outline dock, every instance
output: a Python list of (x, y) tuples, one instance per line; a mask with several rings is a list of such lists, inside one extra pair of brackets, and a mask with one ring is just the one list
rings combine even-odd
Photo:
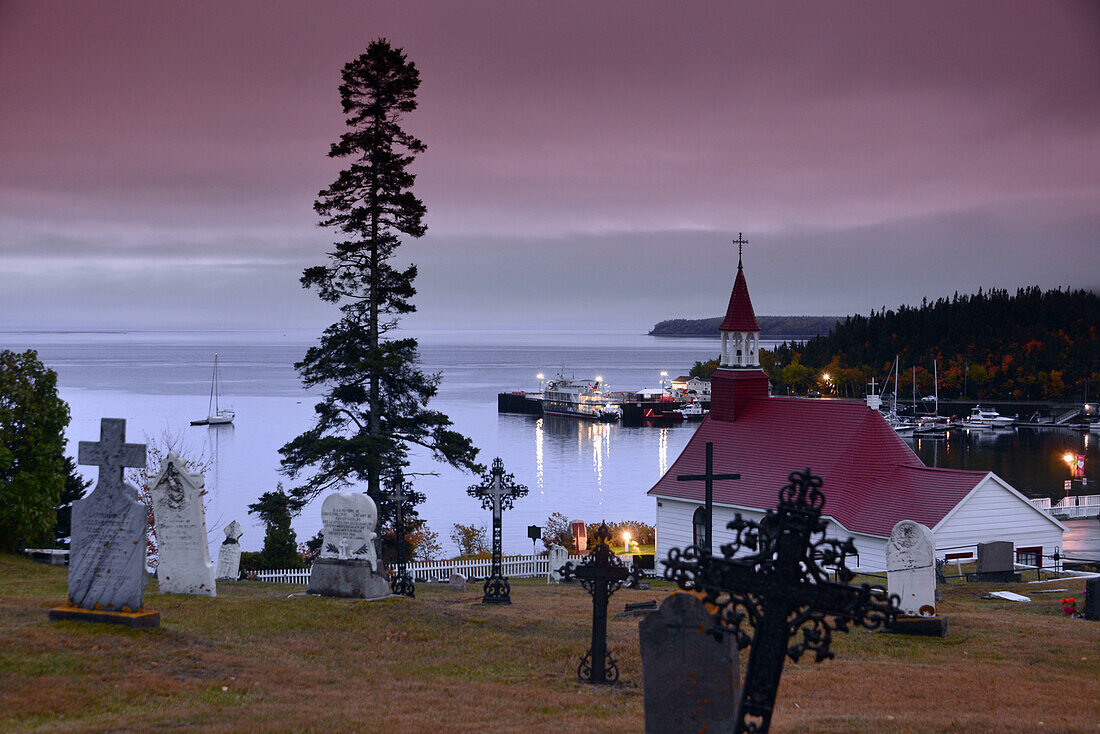
[(1096, 518), (1100, 517), (1100, 494), (1096, 495), (1074, 495), (1068, 496), (1053, 504), (1051, 498), (1039, 498), (1030, 500), (1034, 506), (1046, 512), (1056, 519), (1061, 520), (1072, 520)]

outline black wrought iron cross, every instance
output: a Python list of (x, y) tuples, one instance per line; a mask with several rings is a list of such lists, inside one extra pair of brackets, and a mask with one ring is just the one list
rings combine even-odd
[(391, 592), (396, 595), (403, 595), (411, 598), (415, 596), (415, 585), (407, 570), (405, 538), (404, 504), (407, 496), (406, 487), (403, 476), (397, 475), (393, 480), (391, 492), (385, 493), (384, 497), (394, 502), (395, 510), (395, 533), (397, 545), (397, 570), (390, 584)]
[[(737, 713), (737, 732), (768, 732), (785, 657), (797, 661), (807, 651), (814, 651), (817, 663), (835, 656), (829, 648), (834, 631), (848, 632), (849, 623), (875, 629), (897, 617), (898, 598), (877, 585), (849, 586), (854, 574), (846, 565), (847, 558), (857, 554), (852, 538), (845, 541), (825, 538), (826, 522), (820, 518), (825, 499), (820, 489), (823, 481), (808, 470), (789, 474), (789, 482), (780, 492), (776, 511), (769, 510), (760, 522), (744, 520), (739, 513), (728, 527), (736, 533), (734, 542), (721, 547), (721, 558), (692, 547), (670, 550), (665, 576), (683, 588), (703, 591), (706, 603), (716, 606), (715, 630), (734, 633), (740, 649), (752, 645)], [(829, 568), (835, 571), (838, 581), (829, 580)], [(792, 644), (791, 638), (801, 633), (801, 640)], [(745, 626), (752, 626), (751, 638)]]
[(714, 474), (713, 463), (713, 442), (705, 442), (705, 474), (681, 475), (677, 476), (677, 481), (705, 481), (705, 501), (704, 505), (705, 523), (705, 534), (702, 549), (708, 553), (712, 553), (713, 531), (713, 482), (717, 480), (740, 480), (740, 473)]
[(493, 519), (493, 528), (491, 572), (484, 585), (483, 604), (510, 604), (510, 586), (502, 571), (502, 512), (513, 507), (514, 500), (527, 494), (527, 486), (515, 484), (513, 475), (505, 472), (502, 461), (499, 457), (494, 459), (491, 469), (483, 478), (483, 484), (470, 486), (467, 490), (468, 495), (481, 500), (483, 509), (492, 509)]
[(592, 640), (590, 649), (582, 659), (577, 671), (578, 679), (592, 683), (613, 683), (618, 680), (619, 674), (617, 663), (608, 650), (606, 641), (607, 609), (610, 596), (633, 577), (633, 571), (626, 568), (624, 564), (610, 549), (611, 534), (606, 524), (602, 522), (593, 539), (595, 545), (578, 567), (571, 562), (561, 568), (562, 580), (578, 579), (593, 599)]

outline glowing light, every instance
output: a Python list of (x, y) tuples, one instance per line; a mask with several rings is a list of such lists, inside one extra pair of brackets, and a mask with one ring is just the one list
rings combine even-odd
[(1074, 465), (1076, 462), (1076, 456), (1072, 453), (1068, 452), (1063, 455), (1063, 459), (1067, 464)]
[(539, 380), (543, 380), (544, 378), (544, 374), (542, 373), (538, 373), (535, 377)]
[(630, 548), (631, 535), (629, 531), (624, 531), (623, 534), (624, 547), (624, 551), (628, 552)]
[(602, 376), (598, 375), (597, 375), (595, 379), (596, 382), (602, 382)]
[(667, 377), (668, 375), (667, 371), (661, 371), (660, 374), (661, 377)]
[(822, 375), (824, 381), (829, 382), (831, 378), (830, 373), (826, 372)]

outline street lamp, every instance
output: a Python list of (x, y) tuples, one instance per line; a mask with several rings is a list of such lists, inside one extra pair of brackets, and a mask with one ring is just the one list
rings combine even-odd
[(544, 374), (540, 372), (536, 376), (539, 382), (539, 388), (541, 392), (543, 389)]
[(630, 553), (630, 546), (631, 534), (628, 530), (623, 532), (624, 548), (624, 553)]

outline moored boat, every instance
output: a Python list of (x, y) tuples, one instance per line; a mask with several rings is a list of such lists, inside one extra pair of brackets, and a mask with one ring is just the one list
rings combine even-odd
[(557, 378), (548, 382), (543, 392), (542, 410), (544, 414), (565, 416), (607, 422), (617, 422), (621, 416), (621, 410), (613, 401), (611, 396), (600, 390), (601, 380), (598, 376), (595, 380), (579, 380), (567, 378), (560, 374)]
[(961, 426), (966, 428), (982, 430), (1001, 428), (1011, 428), (1017, 419), (1017, 417), (1011, 417), (1003, 416), (993, 409), (984, 409), (980, 405), (976, 405), (972, 410), (970, 416), (960, 422)]
[(210, 399), (207, 418), (191, 421), (191, 426), (204, 425), (223, 425), (232, 424), (236, 413), (230, 408), (220, 408), (220, 372), (218, 362), (218, 354), (215, 352)]

